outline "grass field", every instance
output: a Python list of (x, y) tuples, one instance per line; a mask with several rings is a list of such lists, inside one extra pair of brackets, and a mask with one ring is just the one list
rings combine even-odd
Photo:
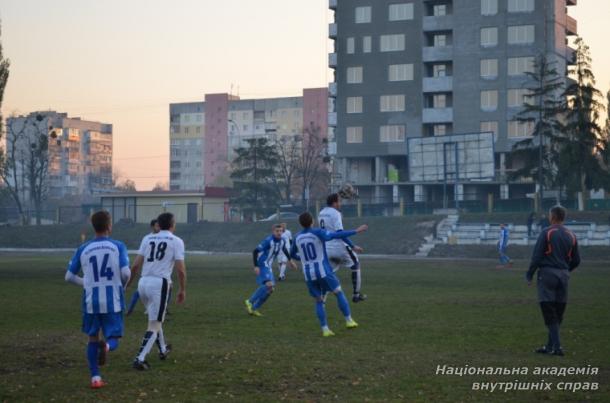
[[(312, 302), (298, 272), (290, 272), (289, 281), (280, 285), (263, 309), (264, 318), (249, 317), (241, 304), (255, 287), (248, 257), (187, 257), (188, 283), (186, 306), (171, 305), (171, 316), (164, 329), (175, 350), (169, 360), (161, 363), (154, 354), (149, 357), (153, 370), (143, 373), (132, 370), (130, 366), (146, 325), (141, 310), (126, 320), (126, 331), (119, 350), (111, 354), (103, 373), (110, 386), (97, 392), (88, 389), (89, 377), (84, 356), (85, 336), (80, 333), (80, 290), (62, 281), (67, 255), (27, 256), (1, 255), (0, 260), (0, 308), (0, 401), (234, 401), (452, 401), (610, 401), (610, 298), (610, 266), (606, 263), (586, 263), (572, 277), (571, 299), (562, 333), (566, 357), (539, 356), (531, 352), (546, 339), (535, 299), (535, 290), (523, 284), (523, 261), (510, 270), (496, 270), (492, 261), (364, 261), (364, 288), (370, 300), (351, 307), (360, 327), (350, 331), (344, 329), (334, 299), (328, 305), (329, 323), (338, 335), (330, 339), (321, 338)], [(531, 373), (535, 367), (600, 367), (599, 375), (558, 377), (546, 375), (464, 376), (435, 375), (437, 365), (489, 367), (528, 367)], [(483, 392), (471, 390), (473, 382), (541, 381), (552, 382), (598, 382), (598, 391)], [(340, 273), (344, 288), (350, 289), (347, 271)]]

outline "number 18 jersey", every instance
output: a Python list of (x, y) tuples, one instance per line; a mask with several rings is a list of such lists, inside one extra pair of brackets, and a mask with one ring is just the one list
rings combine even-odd
[(163, 230), (158, 233), (145, 236), (142, 241), (138, 252), (144, 259), (142, 274), (142, 278), (147, 276), (164, 278), (170, 282), (175, 260), (184, 260), (184, 244), (181, 238), (177, 237), (171, 231)]

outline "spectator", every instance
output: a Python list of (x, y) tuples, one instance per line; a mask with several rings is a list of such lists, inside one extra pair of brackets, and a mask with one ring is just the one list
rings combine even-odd
[(535, 213), (533, 212), (531, 212), (527, 219), (527, 234), (528, 238), (532, 236), (532, 228), (534, 223), (535, 217)]

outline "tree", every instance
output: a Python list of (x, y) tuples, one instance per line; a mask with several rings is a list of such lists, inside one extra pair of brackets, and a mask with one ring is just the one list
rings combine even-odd
[(279, 158), (276, 147), (265, 138), (246, 139), (247, 146), (235, 149), (236, 156), (232, 162), (233, 170), (231, 175), (234, 185), (236, 196), (232, 198), (232, 202), (238, 205), (245, 214), (251, 216), (255, 219), (267, 209), (276, 207), (280, 196), (278, 191), (277, 178), (276, 174)]
[[(0, 179), (2, 180), (3, 184), (1, 192), (5, 195), (8, 193), (16, 202), (20, 200), (15, 200), (15, 196), (13, 193), (13, 189), (9, 187), (6, 179), (8, 179), (8, 160), (4, 149), (1, 147), (4, 130), (3, 126), (4, 118), (1, 112), (2, 108), (4, 93), (9, 76), (10, 61), (4, 58), (2, 46), (0, 41)], [(23, 217), (23, 208), (18, 202), (18, 210), (21, 217)]]
[(157, 182), (154, 187), (153, 186), (152, 192), (164, 192), (169, 190), (169, 186), (168, 182)]
[[(560, 126), (559, 119), (564, 107), (563, 102), (557, 98), (563, 85), (563, 80), (559, 75), (553, 63), (548, 61), (546, 55), (542, 54), (535, 59), (532, 71), (526, 73), (529, 79), (529, 85), (524, 87), (527, 91), (524, 101), (523, 108), (517, 115), (517, 122), (524, 124), (534, 124), (531, 136), (514, 144), (511, 154), (512, 158), (521, 162), (522, 166), (514, 171), (510, 176), (511, 179), (524, 178), (536, 178), (540, 201), (543, 201), (544, 189), (555, 182), (555, 169), (557, 158), (557, 151), (555, 145), (555, 141), (560, 132)], [(538, 203), (540, 209), (543, 203)]]
[(330, 173), (325, 162), (326, 155), (327, 139), (323, 137), (320, 128), (311, 125), (304, 130), (304, 132), (299, 160), (297, 167), (297, 174), (301, 187), (301, 199), (304, 206), (311, 197), (312, 190), (319, 186), (324, 186), (329, 183)]
[(137, 191), (135, 182), (130, 179), (126, 179), (122, 181), (115, 184), (115, 188), (117, 191), (124, 192), (133, 192)]
[(278, 163), (277, 167), (280, 185), (283, 191), (282, 198), (286, 204), (292, 204), (292, 196), (293, 188), (295, 184), (295, 180), (299, 171), (302, 141), (301, 136), (284, 136), (276, 142), (278, 157)]
[(591, 66), (592, 61), (589, 48), (580, 37), (575, 40), (576, 48), (574, 63), (569, 69), (569, 76), (573, 79), (564, 92), (567, 112), (564, 130), (565, 135), (560, 140), (559, 174), (562, 178), (569, 194), (573, 195), (577, 193), (581, 193), (583, 205), (590, 190), (604, 188), (609, 189), (609, 175), (602, 161), (608, 139), (599, 123), (601, 113), (604, 109), (604, 104), (599, 100), (602, 96), (601, 92), (595, 88), (595, 79)]

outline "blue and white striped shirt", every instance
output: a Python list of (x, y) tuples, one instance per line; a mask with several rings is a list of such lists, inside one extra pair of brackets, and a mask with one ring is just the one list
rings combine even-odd
[(120, 312), (124, 309), (124, 292), (121, 277), (121, 268), (129, 268), (129, 260), (126, 247), (122, 242), (106, 237), (99, 237), (84, 244), (79, 247), (70, 261), (68, 270), (76, 276), (82, 269), (83, 275), (83, 285), (84, 289), (82, 307), (84, 313), (95, 314), (115, 313)]

